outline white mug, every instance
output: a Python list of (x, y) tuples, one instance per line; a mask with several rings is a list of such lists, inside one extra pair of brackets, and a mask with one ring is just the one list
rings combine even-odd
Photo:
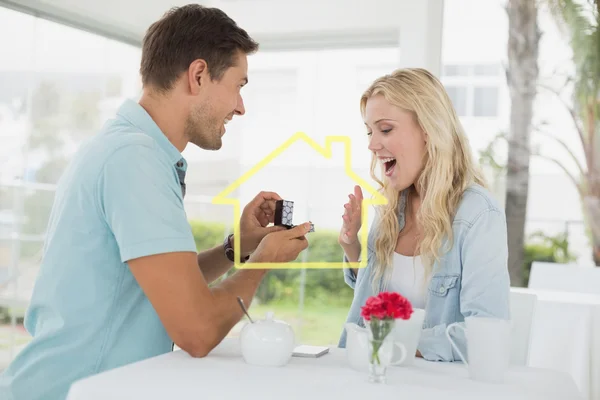
[(407, 353), (406, 357), (404, 361), (399, 361), (402, 357), (402, 351), (395, 351), (392, 361), (395, 365), (399, 365), (408, 366), (413, 364), (415, 359), (418, 345), (421, 336), (425, 314), (425, 310), (415, 308), (409, 320), (396, 319), (393, 334), (396, 342), (401, 342), (405, 346)]
[[(452, 346), (456, 351), (469, 371), (470, 377), (475, 380), (494, 383), (502, 383), (509, 365), (510, 349), (509, 350), (510, 338), (510, 321), (496, 318), (472, 317), (467, 317), (465, 320), (466, 329), (462, 324), (456, 323), (450, 324), (446, 330), (446, 335)], [(460, 328), (465, 333), (467, 346), (468, 362), (451, 337), (449, 332), (454, 328)]]

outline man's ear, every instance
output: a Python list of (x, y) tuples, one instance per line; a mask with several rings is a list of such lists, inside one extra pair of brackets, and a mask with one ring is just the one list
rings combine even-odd
[(192, 95), (197, 95), (201, 89), (202, 85), (205, 85), (209, 77), (208, 74), (208, 70), (206, 61), (202, 59), (198, 59), (193, 61), (190, 65), (188, 69), (187, 77), (189, 90)]

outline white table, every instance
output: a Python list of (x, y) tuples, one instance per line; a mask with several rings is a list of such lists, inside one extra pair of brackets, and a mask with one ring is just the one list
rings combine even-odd
[(289, 364), (280, 368), (259, 367), (247, 365), (242, 359), (237, 339), (226, 339), (205, 358), (197, 359), (180, 350), (123, 367), (81, 380), (73, 384), (67, 400), (126, 399), (176, 399), (181, 400), (196, 399), (269, 399), (286, 400), (299, 399), (306, 400), (339, 398), (343, 400), (376, 398), (465, 400), (476, 399), (578, 400), (582, 398), (569, 374), (556, 371), (520, 367), (510, 370), (506, 384), (485, 384), (468, 379), (466, 367), (458, 363), (433, 363), (418, 359), (413, 367), (392, 367), (388, 374), (388, 383), (384, 385), (367, 383), (367, 374), (356, 371), (347, 366), (344, 349), (332, 348), (329, 354), (318, 358), (293, 358)]
[(529, 365), (533, 367), (548, 368), (564, 372), (570, 374), (579, 388), (584, 398), (591, 400), (600, 400), (600, 295), (584, 293), (577, 293), (525, 288), (511, 288), (515, 291), (536, 294), (538, 299), (532, 327), (530, 347)]

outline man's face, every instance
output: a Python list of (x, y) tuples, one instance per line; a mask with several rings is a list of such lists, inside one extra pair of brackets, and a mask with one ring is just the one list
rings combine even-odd
[(243, 100), (240, 91), (243, 86), (248, 82), (247, 73), (248, 66), (247, 61), (247, 56), (240, 52), (236, 57), (234, 65), (227, 69), (219, 81), (207, 79), (207, 74), (201, 81), (201, 90), (193, 104), (185, 126), (185, 134), (189, 141), (206, 150), (219, 150), (222, 146), (222, 137), (225, 133), (225, 125), (236, 115), (243, 115), (245, 111)]

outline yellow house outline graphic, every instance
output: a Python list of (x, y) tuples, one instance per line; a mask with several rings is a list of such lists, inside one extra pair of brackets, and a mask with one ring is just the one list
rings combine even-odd
[[(333, 154), (331, 146), (334, 142), (343, 143), (345, 148), (345, 173), (365, 190), (372, 195), (372, 199), (363, 198), (362, 207), (362, 226), (359, 236), (362, 249), (366, 249), (369, 229), (368, 224), (368, 205), (382, 205), (387, 204), (387, 199), (374, 188), (353, 172), (351, 164), (351, 142), (348, 136), (326, 136), (325, 147), (322, 147), (306, 134), (302, 132), (297, 132), (224, 190), (212, 199), (212, 204), (229, 205), (234, 205), (234, 236), (240, 238), (240, 222), (241, 212), (239, 199), (227, 198), (232, 192), (281, 154), (293, 144), (299, 141), (304, 141), (325, 158), (330, 159)], [(234, 240), (234, 264), (236, 268), (276, 269), (313, 268), (317, 269), (350, 267), (351, 268), (364, 268), (367, 264), (366, 257), (362, 257), (361, 262), (345, 263), (341, 260), (337, 262), (318, 262), (260, 263), (240, 263), (240, 240)], [(310, 244), (310, 233), (306, 236)]]

